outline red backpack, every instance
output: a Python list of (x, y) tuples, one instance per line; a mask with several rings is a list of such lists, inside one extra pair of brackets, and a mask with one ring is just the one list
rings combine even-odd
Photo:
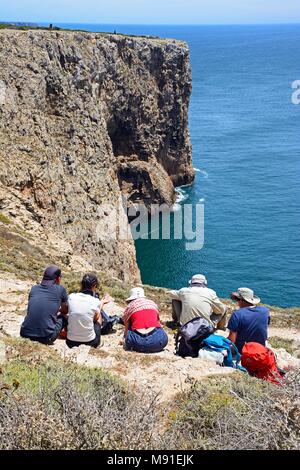
[(241, 362), (242, 366), (246, 368), (251, 375), (264, 380), (277, 384), (282, 384), (282, 376), (278, 370), (274, 353), (269, 349), (262, 345), (258, 343), (253, 342), (245, 343), (245, 344), (242, 350)]

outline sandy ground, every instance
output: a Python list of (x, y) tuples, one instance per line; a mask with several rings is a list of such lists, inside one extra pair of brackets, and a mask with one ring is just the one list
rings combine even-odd
[[(174, 354), (174, 335), (168, 330), (169, 343), (163, 352), (155, 354), (144, 354), (125, 351), (121, 344), (123, 337), (123, 326), (117, 325), (114, 333), (103, 337), (104, 343), (102, 347), (98, 349), (83, 346), (70, 350), (63, 340), (57, 340), (54, 345), (49, 347), (55, 350), (63, 359), (70, 360), (89, 367), (99, 367), (116, 374), (136, 387), (146, 387), (152, 390), (164, 399), (168, 399), (188, 387), (193, 383), (208, 375), (241, 373), (231, 368), (221, 367), (211, 362), (190, 358), (180, 358)], [(17, 279), (14, 275), (5, 274), (5, 278), (0, 274), (0, 334), (8, 336), (17, 337), (26, 311), (27, 298), (31, 283)], [(280, 328), (270, 328), (270, 335), (293, 340), (300, 344), (300, 331), (292, 328), (288, 329)], [(300, 366), (300, 360), (293, 357), (284, 350), (275, 350), (281, 367), (290, 366)], [(114, 303), (110, 303), (106, 310), (111, 314), (121, 314), (123, 309)], [(5, 352), (0, 347), (0, 362), (4, 360)], [(169, 320), (162, 315), (162, 321)], [(224, 332), (218, 332), (224, 335)]]

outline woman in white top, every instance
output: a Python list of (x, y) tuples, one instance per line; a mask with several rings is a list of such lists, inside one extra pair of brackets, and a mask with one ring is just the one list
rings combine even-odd
[(110, 301), (109, 295), (105, 295), (101, 301), (97, 296), (96, 291), (99, 285), (97, 277), (94, 273), (88, 273), (83, 276), (81, 283), (81, 291), (78, 293), (73, 293), (69, 295), (68, 300), (69, 311), (67, 335), (66, 343), (71, 348), (75, 346), (79, 346), (83, 344), (91, 346), (95, 348), (99, 346), (101, 337), (101, 326), (102, 320), (101, 311), (104, 304)]

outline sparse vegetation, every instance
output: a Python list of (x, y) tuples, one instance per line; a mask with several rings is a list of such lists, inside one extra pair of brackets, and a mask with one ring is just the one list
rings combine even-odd
[(255, 450), (300, 449), (300, 410), (299, 406), (300, 390), (300, 371), (288, 373), (284, 386), (276, 386), (242, 373), (238, 374), (233, 377), (216, 378), (209, 378), (197, 384), (178, 405), (178, 410), (169, 414), (169, 426), (163, 440), (172, 448), (189, 449), (237, 450), (242, 449)]
[(284, 387), (276, 386), (240, 373), (230, 376), (207, 378), (195, 384), (189, 392), (178, 396), (176, 400), (161, 406), (157, 397), (148, 390), (144, 393), (128, 388), (119, 380), (99, 369), (88, 368), (65, 361), (57, 361), (54, 356), (43, 354), (47, 347), (24, 340), (11, 340), (6, 338), (6, 342), (14, 352), (0, 370), (0, 449), (179, 449), (300, 449), (300, 415), (299, 410), (300, 388), (300, 374), (295, 372), (288, 373)]
[[(33, 366), (23, 361), (3, 366), (1, 373), (0, 412), (0, 449), (130, 449), (151, 448), (156, 420), (157, 407), (154, 405), (155, 397), (141, 396), (138, 392), (130, 391), (118, 380), (98, 369), (90, 369), (63, 362), (59, 365), (52, 361)], [(143, 400), (144, 408), (138, 405)]]
[(9, 225), (11, 223), (10, 219), (6, 216), (4, 214), (0, 213), (0, 223), (7, 225)]
[(43, 250), (34, 245), (26, 238), (18, 233), (17, 228), (10, 224), (8, 230), (8, 226), (0, 225), (0, 270), (16, 274), (22, 279), (38, 279), (46, 264), (51, 263), (49, 258)]
[(271, 316), (271, 326), (275, 327), (292, 328), (290, 327), (300, 328), (300, 307), (295, 307), (283, 308), (270, 306)]
[(271, 345), (273, 348), (278, 349), (282, 348), (286, 350), (288, 353), (293, 355), (294, 351), (295, 353), (295, 349), (293, 346), (293, 341), (288, 339), (275, 336), (269, 338), (268, 341)]

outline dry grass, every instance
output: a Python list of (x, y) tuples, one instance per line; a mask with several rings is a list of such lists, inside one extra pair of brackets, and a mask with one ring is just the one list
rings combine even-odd
[[(157, 396), (147, 389), (143, 392), (133, 387), (129, 388), (119, 379), (100, 369), (87, 368), (58, 358), (51, 348), (25, 340), (4, 338), (9, 349), (8, 360), (0, 370), (0, 449), (178, 449), (300, 449), (300, 372), (290, 371), (282, 388), (251, 377), (243, 373), (207, 378), (193, 384), (191, 389), (169, 402), (160, 403)], [(140, 362), (148, 361), (148, 357), (141, 356)], [(128, 353), (128, 364), (132, 359)]]
[[(39, 367), (30, 367), (24, 363), (5, 365), (2, 370), (2, 382), (0, 396), (0, 449), (78, 449), (129, 449), (152, 448), (157, 409), (155, 405), (155, 396), (150, 397), (148, 393), (144, 395), (132, 391), (128, 392), (125, 386), (110, 376), (96, 369), (83, 368), (66, 363), (58, 364), (51, 362)], [(142, 402), (144, 406), (138, 406)]]
[(43, 250), (33, 245), (29, 240), (19, 233), (17, 227), (11, 224), (9, 227), (2, 224), (0, 227), (0, 270), (16, 274), (21, 279), (31, 279), (35, 281), (39, 279), (40, 275), (47, 264), (53, 264), (53, 262)]
[(45, 345), (25, 339), (21, 338), (16, 338), (5, 336), (0, 336), (0, 340), (5, 344), (6, 348), (6, 355), (9, 362), (22, 360), (27, 364), (34, 366), (44, 364), (48, 360), (58, 360), (59, 358), (58, 353), (53, 349)]
[(154, 365), (161, 363), (165, 363), (166, 359), (162, 358), (157, 355), (149, 354), (137, 353), (129, 351), (122, 350), (122, 354), (115, 358), (122, 367), (122, 370), (131, 370), (136, 367), (147, 368)]
[(279, 308), (281, 307), (268, 306), (271, 312), (271, 326), (275, 327), (290, 328), (294, 327), (295, 328), (300, 329), (300, 307)]
[(7, 225), (11, 224), (11, 223), (10, 219), (6, 216), (4, 214), (0, 213), (0, 223), (5, 224), (3, 225)]
[(179, 404), (177, 409), (169, 413), (169, 428), (164, 438), (169, 445), (181, 449), (250, 450), (289, 449), (300, 449), (300, 371), (291, 371), (286, 378), (284, 386), (276, 386), (241, 373), (236, 377), (211, 378), (195, 385)]
[(282, 348), (286, 350), (289, 354), (294, 355), (296, 351), (297, 348), (292, 344), (294, 344), (293, 340), (288, 339), (279, 337), (277, 336), (273, 336), (275, 337), (270, 337), (268, 338), (268, 342), (270, 343), (273, 348), (278, 349)]
[(110, 356), (110, 354), (102, 349), (95, 348), (91, 348), (89, 352), (90, 355), (93, 356), (101, 358), (105, 358)]

